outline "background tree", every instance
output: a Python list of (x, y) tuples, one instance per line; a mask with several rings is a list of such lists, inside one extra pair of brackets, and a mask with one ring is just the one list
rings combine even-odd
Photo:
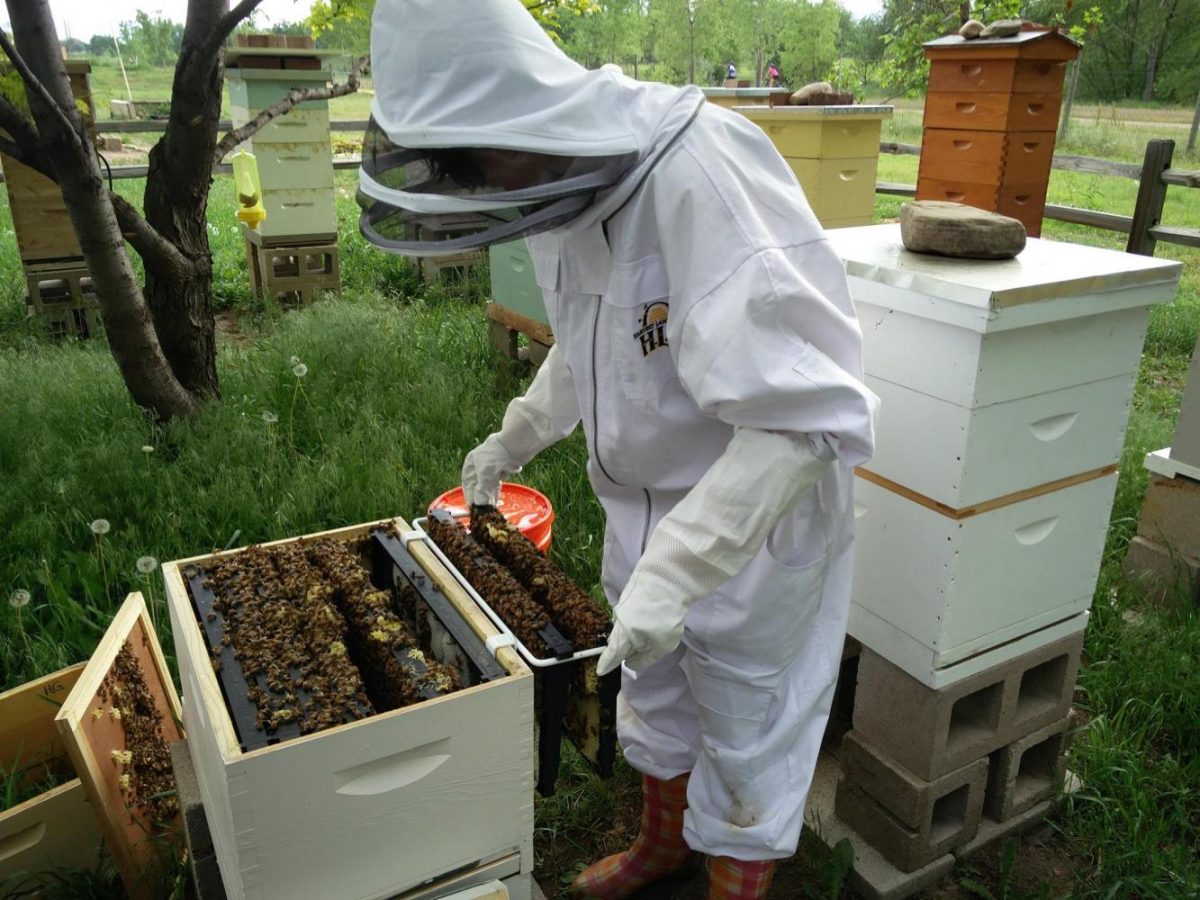
[(131, 65), (166, 66), (173, 62), (179, 54), (182, 42), (183, 26), (164, 18), (150, 15), (138, 9), (133, 20), (121, 24), (119, 37), (122, 49)]
[[(24, 91), (0, 93), (0, 149), (58, 183), (96, 289), (111, 350), (134, 401), (160, 420), (193, 414), (205, 400), (219, 395), (215, 350), (215, 325), (212, 309), (212, 268), (206, 213), (213, 166), (263, 124), (303, 100), (355, 91), (365, 58), (346, 83), (319, 90), (295, 90), (248, 125), (219, 138), (218, 129), (223, 82), (225, 40), (262, 0), (242, 0), (229, 10), (225, 0), (190, 0), (180, 35), (169, 114), (163, 136), (151, 150), (142, 212), (107, 188), (94, 147), (72, 96), (48, 0), (7, 0), (14, 41), (0, 34), (0, 46), (18, 73)], [(145, 282), (139, 285), (125, 249), (126, 241), (143, 259)]]

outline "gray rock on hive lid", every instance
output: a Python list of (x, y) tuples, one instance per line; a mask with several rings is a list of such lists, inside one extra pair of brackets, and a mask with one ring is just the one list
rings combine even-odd
[(961, 258), (986, 259), (1001, 259), (1014, 257), (1024, 249), (1026, 241), (1025, 227), (1020, 221), (1000, 214), (957, 203), (941, 201), (915, 201), (904, 205), (901, 210), (901, 235), (904, 246), (912, 252), (932, 253)]
[(981, 21), (974, 19), (970, 19), (960, 27), (958, 34), (966, 39), (973, 39), (979, 37), (983, 31), (985, 26)]
[(996, 38), (1012, 36), (1019, 32), (1023, 21), (1019, 19), (997, 20), (982, 30), (980, 37), (985, 38)]

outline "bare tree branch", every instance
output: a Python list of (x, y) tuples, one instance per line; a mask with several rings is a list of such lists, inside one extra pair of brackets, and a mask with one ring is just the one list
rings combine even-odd
[(251, 15), (264, 0), (242, 0), (238, 4), (227, 12), (219, 21), (216, 27), (203, 46), (201, 56), (207, 56), (216, 52), (241, 21)]
[(40, 172), (53, 180), (54, 176), (48, 161), (42, 152), (40, 137), (33, 122), (14, 104), (5, 97), (0, 96), (0, 127), (11, 139), (3, 141), (3, 152), (20, 162)]
[(139, 255), (148, 269), (164, 275), (184, 276), (195, 268), (192, 262), (148, 223), (128, 200), (110, 190), (110, 196), (123, 236)]
[(245, 124), (227, 133), (217, 144), (214, 155), (213, 166), (219, 164), (227, 154), (274, 119), (286, 113), (299, 103), (314, 100), (329, 99), (355, 92), (359, 86), (359, 80), (370, 64), (369, 55), (364, 55), (357, 60), (345, 83), (331, 85), (321, 88), (294, 88), (282, 98), (266, 108)]
[(72, 137), (77, 146), (83, 147), (84, 139), (76, 130), (70, 119), (54, 100), (45, 86), (33, 73), (9, 40), (3, 29), (0, 29), (0, 47), (19, 73), (27, 89), (37, 95), (38, 99), (49, 108)]

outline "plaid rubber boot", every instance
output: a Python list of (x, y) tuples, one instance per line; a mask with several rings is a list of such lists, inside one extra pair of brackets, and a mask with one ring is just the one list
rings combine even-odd
[(643, 808), (639, 833), (630, 850), (606, 858), (585, 869), (570, 886), (572, 895), (583, 900), (623, 900), (634, 895), (645, 886), (680, 872), (699, 858), (684, 842), (682, 834), (688, 775), (682, 775), (666, 782), (643, 775)]
[(772, 881), (776, 865), (775, 861), (742, 861), (727, 857), (712, 857), (708, 863), (709, 881), (709, 900), (765, 900)]

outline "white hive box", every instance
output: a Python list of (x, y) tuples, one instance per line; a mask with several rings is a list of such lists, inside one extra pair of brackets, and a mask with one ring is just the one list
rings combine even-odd
[[(184, 719), (200, 789), (226, 889), (231, 900), (342, 900), (404, 896), (443, 896), (494, 880), (502, 881), (513, 900), (529, 900), (531, 887), (533, 810), (533, 678), (510, 647), (498, 649), (497, 659), (509, 675), (411, 706), (249, 752), (242, 750), (190, 600), (183, 570), (214, 559), (208, 555), (165, 564), (164, 575), (184, 696)], [(411, 543), (408, 550), (482, 641), (498, 633), (427, 549)], [(367, 524), (293, 540), (362, 538), (375, 526)], [(395, 520), (402, 533), (410, 529), (406, 522)]]
[(1173, 299), (1182, 267), (1177, 263), (1034, 238), (1014, 261), (967, 261), (907, 252), (896, 224), (830, 231), (829, 238), (844, 262), (863, 332), (867, 383), (882, 399), (875, 456), (856, 478), (858, 542), (851, 634), (926, 684), (943, 683), (954, 665), (1004, 644), (1011, 655), (1031, 649), (1034, 631), (1050, 639), (1090, 605), (1150, 306)]
[(876, 453), (866, 469), (956, 511), (1118, 462), (1150, 306), (1171, 301), (1178, 287), (1180, 263), (1032, 238), (1019, 258), (999, 261), (967, 261), (907, 252), (901, 244), (898, 224), (830, 231), (829, 238), (845, 264), (862, 331), (868, 385), (885, 400), (879, 415)]
[(1115, 473), (958, 520), (860, 477), (855, 480), (856, 560), (852, 634), (865, 644), (915, 676), (931, 673), (1089, 609), (1098, 574), (1117, 477)]

